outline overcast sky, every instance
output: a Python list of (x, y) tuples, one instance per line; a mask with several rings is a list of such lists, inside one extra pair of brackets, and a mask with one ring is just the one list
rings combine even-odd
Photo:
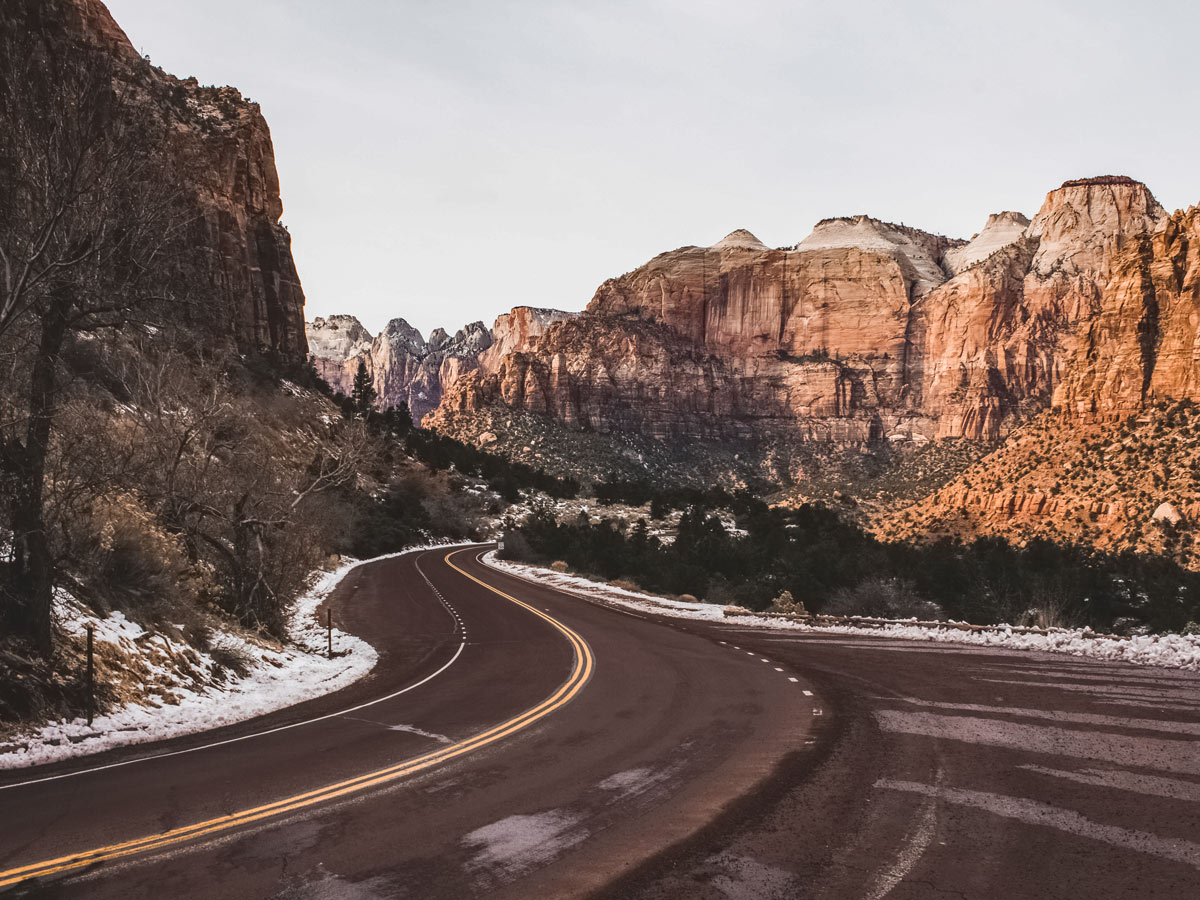
[(662, 0), (586, 2), (407, 0), (106, 0), (136, 46), (171, 73), (234, 86), (262, 105), (275, 140), (285, 210), (310, 316), (351, 312), (374, 333), (391, 317), (403, 316), (423, 331), (493, 318), (516, 304), (582, 309), (600, 282), (679, 245), (708, 245), (745, 226), (772, 247), (796, 243), (823, 217), (861, 213), (963, 238), (979, 230), (989, 212), (1012, 208), (1033, 215), (1047, 191), (1069, 178), (1122, 173), (1145, 181), (1169, 210), (1200, 202), (1200, 85), (1194, 43), (1200, 28), (1200, 6), (1187, 2), (851, 2)]

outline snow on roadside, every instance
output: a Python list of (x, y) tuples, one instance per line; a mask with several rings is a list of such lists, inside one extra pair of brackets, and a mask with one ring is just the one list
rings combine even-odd
[[(240, 634), (224, 633), (213, 638), (219, 650), (242, 657), (250, 670), (244, 678), (227, 671), (223, 679), (212, 676), (221, 669), (213, 654), (204, 653), (164, 634), (150, 634), (118, 611), (100, 619), (66, 594), (56, 596), (57, 612), (68, 634), (82, 635), (91, 623), (99, 656), (103, 643), (143, 665), (150, 675), (145, 680), (159, 689), (146, 699), (148, 704), (131, 702), (96, 717), (90, 728), (83, 717), (47, 724), (0, 744), (0, 771), (50, 763), (120, 747), (172, 738), (227, 726), (340, 690), (366, 675), (375, 666), (379, 655), (366, 640), (333, 628), (334, 658), (326, 657), (327, 632), (314, 613), (347, 574), (358, 566), (422, 550), (468, 544), (427, 544), (368, 560), (353, 560), (319, 576), (311, 589), (297, 602), (289, 627), (290, 645), (280, 646)], [(192, 673), (203, 673), (203, 682), (179, 683), (180, 660)]]
[(698, 602), (686, 602), (657, 597), (572, 575), (497, 559), (494, 550), (483, 557), (486, 563), (586, 599), (647, 613), (683, 618), (728, 622), (736, 625), (827, 634), (885, 637), (905, 640), (993, 647), (1007, 649), (1058, 653), (1107, 661), (1200, 671), (1200, 636), (1171, 634), (1137, 636), (1125, 639), (1114, 639), (1094, 636), (1086, 629), (1061, 629), (1044, 635), (1015, 632), (1007, 625), (995, 631), (974, 632), (902, 624), (877, 627), (841, 625), (817, 626), (789, 620), (750, 614), (727, 618), (721, 605)]

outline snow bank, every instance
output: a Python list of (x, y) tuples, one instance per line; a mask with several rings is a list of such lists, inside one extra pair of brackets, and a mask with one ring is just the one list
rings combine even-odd
[[(320, 574), (311, 590), (297, 602), (289, 627), (290, 645), (280, 647), (247, 635), (228, 633), (213, 637), (218, 649), (243, 657), (250, 670), (244, 678), (228, 673), (223, 683), (215, 683), (210, 676), (221, 669), (211, 653), (203, 653), (163, 634), (150, 634), (118, 611), (100, 620), (65, 593), (57, 596), (58, 615), (68, 633), (80, 635), (92, 624), (96, 645), (109, 644), (145, 663), (153, 676), (146, 681), (164, 688), (148, 698), (148, 703), (129, 703), (96, 717), (89, 728), (84, 717), (60, 721), (35, 729), (0, 745), (0, 770), (40, 765), (120, 747), (167, 739), (227, 726), (340, 690), (366, 675), (375, 665), (379, 656), (366, 640), (333, 628), (334, 658), (326, 657), (327, 631), (314, 612), (349, 572), (361, 565), (422, 550), (468, 544), (427, 544), (369, 560), (352, 560), (330, 572)], [(208, 674), (207, 683), (179, 683), (178, 670), (171, 663), (184, 659), (191, 670)]]
[(1098, 637), (1085, 629), (1057, 630), (1045, 635), (1020, 633), (1005, 625), (994, 631), (975, 632), (901, 624), (876, 627), (841, 625), (818, 626), (772, 617), (738, 614), (731, 618), (725, 615), (725, 608), (715, 604), (681, 602), (628, 590), (576, 576), (500, 560), (492, 552), (484, 556), (484, 561), (493, 566), (587, 599), (638, 611), (673, 617), (718, 621), (767, 629), (882, 637), (915, 641), (994, 647), (1003, 649), (1058, 653), (1101, 660), (1200, 671), (1200, 636), (1176, 635), (1150, 635), (1121, 639)]

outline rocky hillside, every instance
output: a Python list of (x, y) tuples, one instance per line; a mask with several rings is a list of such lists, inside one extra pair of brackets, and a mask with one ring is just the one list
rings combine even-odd
[(100, 0), (6, 0), (0, 10), (0, 30), (34, 44), (32, 53), (67, 58), (78, 48), (100, 48), (109, 60), (117, 92), (129, 102), (121, 107), (133, 116), (159, 166), (172, 173), (173, 187), (179, 191), (179, 208), (170, 227), (178, 234), (178, 246), (163, 257), (161, 278), (179, 309), (174, 324), (188, 325), (208, 342), (227, 342), (244, 351), (270, 350), (290, 359), (303, 359), (307, 351), (303, 322), (304, 296), (291, 253), (289, 235), (280, 222), (282, 206), (270, 132), (258, 106), (230, 87), (203, 87), (194, 79), (174, 78), (141, 57)]
[(1092, 545), (1105, 550), (1167, 553), (1193, 568), (1200, 567), (1200, 546), (1194, 542), (1193, 527), (1200, 517), (1200, 411), (1191, 400), (1155, 403), (1117, 423), (1081, 424), (1065, 409), (1049, 410), (1013, 433), (998, 449), (922, 499), (900, 510), (880, 508), (867, 519), (878, 536), (888, 539), (934, 539), (944, 536), (967, 538), (985, 534), (1005, 537), (1019, 544), (1036, 537)]
[(451, 336), (441, 328), (435, 329), (427, 340), (403, 318), (392, 319), (374, 339), (355, 317), (342, 315), (318, 318), (306, 324), (308, 342), (318, 373), (336, 389), (349, 395), (360, 360), (372, 376), (380, 408), (406, 403), (417, 421), (438, 407), (445, 392), (470, 371), (495, 372), (508, 354), (528, 350), (552, 323), (570, 320), (574, 315), (555, 310), (520, 307), (498, 317), (490, 330), (481, 322), (473, 322)]

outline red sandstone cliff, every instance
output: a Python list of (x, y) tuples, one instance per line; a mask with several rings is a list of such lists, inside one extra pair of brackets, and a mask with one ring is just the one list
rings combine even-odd
[(526, 354), (512, 355), (495, 371), (475, 371), (448, 391), (433, 424), (453, 419), (462, 433), (463, 412), (491, 403), (548, 416), (573, 426), (614, 433), (631, 428), (659, 436), (707, 438), (780, 432), (816, 441), (850, 444), (881, 440), (922, 443), (942, 436), (996, 441), (1018, 416), (1050, 405), (1101, 308), (1105, 288), (1128, 248), (1141, 245), (1166, 216), (1145, 186), (1126, 178), (1106, 177), (1069, 182), (1049, 194), (1032, 222), (1017, 213), (996, 213), (970, 242), (957, 241), (862, 216), (819, 222), (811, 235), (792, 248), (768, 249), (747, 231), (737, 230), (715, 245), (674, 250), (601, 285), (580, 322), (551, 326)]

